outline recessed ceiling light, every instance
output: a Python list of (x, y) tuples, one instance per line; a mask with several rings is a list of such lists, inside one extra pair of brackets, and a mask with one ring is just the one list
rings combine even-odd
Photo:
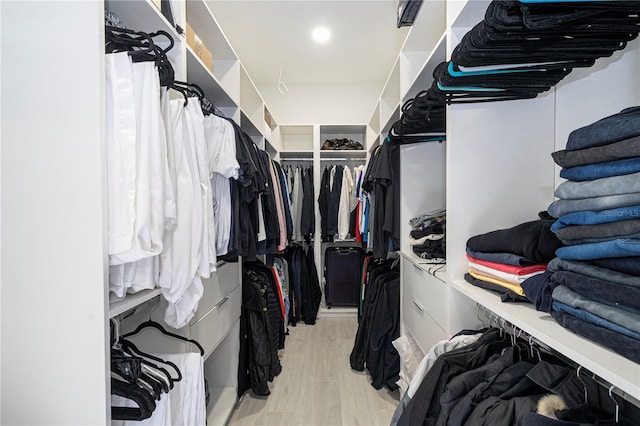
[(312, 38), (318, 43), (325, 43), (330, 39), (331, 35), (330, 31), (325, 27), (316, 27), (312, 32)]

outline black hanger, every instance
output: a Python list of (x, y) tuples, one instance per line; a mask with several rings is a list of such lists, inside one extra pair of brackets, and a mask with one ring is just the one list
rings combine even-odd
[(111, 380), (111, 393), (134, 401), (138, 406), (137, 408), (133, 407), (127, 407), (111, 406), (111, 417), (115, 420), (133, 420), (138, 421), (146, 419), (150, 417), (155, 409), (156, 405), (154, 400), (150, 394), (136, 385), (125, 382), (112, 377)]
[(187, 338), (183, 336), (167, 331), (163, 326), (156, 322), (149, 320), (138, 325), (138, 327), (132, 332), (123, 335), (124, 338), (129, 337), (138, 333), (145, 328), (154, 328), (159, 331), (163, 334), (184, 341), (192, 343), (199, 349), (201, 355), (204, 355), (205, 352), (201, 345), (195, 340)]
[[(170, 379), (171, 383), (171, 387), (173, 387), (173, 382), (177, 382), (182, 380), (182, 375), (179, 369), (176, 364), (170, 361), (164, 360), (154, 355), (149, 354), (142, 351), (137, 348), (131, 341), (124, 339), (121, 340), (124, 351), (129, 351), (134, 354), (142, 358), (145, 363), (163, 372)], [(175, 370), (177, 374), (176, 378), (172, 377), (166, 369), (158, 366), (154, 364), (146, 359), (149, 359), (169, 366)]]

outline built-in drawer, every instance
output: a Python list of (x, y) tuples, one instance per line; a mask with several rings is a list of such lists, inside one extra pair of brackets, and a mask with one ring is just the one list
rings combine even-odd
[(198, 321), (216, 305), (240, 285), (239, 263), (222, 263), (218, 265), (216, 272), (212, 273), (209, 279), (203, 280), (204, 292), (203, 296), (200, 301), (195, 315), (191, 322), (193, 324)]
[(414, 296), (407, 296), (403, 298), (402, 306), (403, 312), (403, 322), (406, 329), (416, 341), (423, 353), (427, 353), (436, 342), (447, 338), (447, 334), (427, 313), (424, 307)]
[(405, 259), (403, 270), (404, 275), (403, 280), (409, 296), (413, 297), (415, 302), (444, 330), (448, 329), (449, 308), (447, 284), (434, 276), (425, 270), (419, 265)]
[(199, 319), (191, 324), (190, 331), (190, 337), (196, 340), (201, 344), (205, 351), (205, 359), (213, 352), (222, 339), (227, 333), (235, 321), (240, 317), (241, 309), (241, 300), (242, 294), (241, 287), (237, 286), (229, 295), (224, 297)]

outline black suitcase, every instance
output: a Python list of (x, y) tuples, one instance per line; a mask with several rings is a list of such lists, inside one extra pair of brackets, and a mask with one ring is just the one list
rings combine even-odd
[(328, 309), (332, 306), (349, 306), (358, 307), (359, 292), (364, 255), (363, 251), (359, 248), (355, 247), (328, 247), (325, 252), (325, 268), (324, 272), (325, 280), (325, 301)]

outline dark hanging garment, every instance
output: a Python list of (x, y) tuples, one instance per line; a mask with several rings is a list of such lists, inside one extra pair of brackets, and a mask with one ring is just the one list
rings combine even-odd
[(276, 282), (271, 269), (260, 262), (246, 263), (247, 277), (264, 289), (265, 309), (268, 325), (270, 358), (268, 380), (272, 381), (275, 376), (279, 375), (282, 369), (278, 356), (278, 351), (280, 344), (281, 336), (284, 332), (284, 326), (279, 296)]
[(301, 221), (301, 234), (307, 244), (311, 242), (311, 238), (315, 231), (314, 193), (313, 182), (313, 168), (308, 168), (303, 173), (302, 181), (303, 183), (303, 195)]
[(344, 166), (339, 165), (335, 166), (334, 165), (335, 173), (333, 173), (333, 185), (330, 185), (327, 219), (327, 236), (331, 242), (337, 232), (338, 220), (338, 215), (340, 200), (343, 172)]
[(325, 168), (322, 176), (320, 185), (318, 201), (320, 214), (321, 224), (321, 240), (325, 242), (329, 241), (328, 237), (327, 228), (328, 208), (329, 204), (329, 190), (330, 168)]
[(350, 355), (350, 362), (351, 368), (357, 371), (364, 371), (365, 366), (369, 356), (371, 326), (373, 322), (374, 311), (381, 293), (381, 288), (384, 282), (394, 279), (399, 275), (398, 268), (390, 269), (393, 264), (393, 260), (369, 262), (367, 281), (365, 287), (364, 299), (362, 303), (362, 313), (355, 339), (354, 346)]
[(310, 245), (307, 250), (306, 256), (304, 260), (307, 278), (305, 282), (303, 291), (305, 296), (303, 299), (303, 303), (302, 320), (307, 324), (311, 325), (315, 324), (321, 301), (322, 295), (317, 272), (313, 247)]
[(297, 322), (301, 320), (302, 305), (303, 301), (302, 286), (302, 282), (305, 278), (303, 274), (303, 257), (302, 248), (297, 244), (292, 244), (287, 251), (286, 258), (289, 264), (289, 290), (290, 308), (289, 321), (292, 326), (296, 326)]
[(240, 350), (238, 372), (238, 398), (250, 389), (257, 395), (265, 396), (270, 394), (268, 382), (271, 369), (272, 355), (269, 328), (269, 322), (267, 316), (267, 307), (265, 299), (266, 285), (255, 277), (250, 271), (244, 270), (242, 284), (242, 307), (240, 323)]
[(280, 233), (277, 212), (275, 193), (272, 187), (272, 182), (270, 170), (270, 159), (267, 153), (254, 147), (258, 159), (259, 173), (259, 178), (262, 182), (261, 186), (263, 189), (260, 196), (266, 236), (266, 240), (258, 243), (257, 254), (276, 254)]
[(400, 377), (400, 357), (392, 342), (400, 336), (400, 279), (397, 275), (392, 279), (385, 281), (381, 286), (381, 294), (373, 311), (369, 341), (369, 356), (368, 367), (372, 380), (372, 386), (379, 390), (384, 386), (393, 391), (398, 388), (397, 382)]

